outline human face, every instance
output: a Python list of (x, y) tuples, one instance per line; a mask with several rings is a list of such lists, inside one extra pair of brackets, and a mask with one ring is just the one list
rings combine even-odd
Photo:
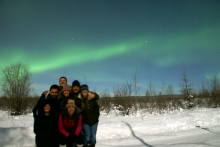
[(51, 89), (50, 92), (51, 97), (55, 99), (57, 98), (58, 93), (58, 89)]
[(68, 90), (64, 90), (66, 91), (63, 91), (63, 95), (66, 97), (67, 97), (71, 94), (70, 93)]
[(88, 90), (82, 90), (81, 94), (82, 92), (82, 96), (86, 97), (88, 94)]
[(51, 108), (49, 104), (46, 104), (44, 107), (44, 113), (49, 113)]
[(80, 89), (81, 88), (77, 86), (73, 86), (75, 87), (72, 87), (72, 89), (74, 93), (78, 93)]
[(68, 106), (67, 110), (68, 110), (69, 115), (71, 115), (72, 116), (75, 110), (75, 107), (71, 106)]
[(61, 78), (59, 81), (59, 85), (62, 86), (68, 85), (67, 84), (67, 82), (65, 78)]

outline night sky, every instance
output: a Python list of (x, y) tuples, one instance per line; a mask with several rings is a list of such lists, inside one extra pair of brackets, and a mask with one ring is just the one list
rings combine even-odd
[(172, 83), (175, 93), (179, 93), (180, 88), (177, 86), (181, 81), (184, 66), (188, 79), (194, 84), (196, 89), (205, 81), (210, 79), (216, 74), (220, 80), (220, 0), (93, 0), (36, 0), (0, 0), (0, 67), (1, 69), (13, 63), (21, 63), (28, 64), (31, 68), (33, 88), (33, 93), (39, 94), (48, 89), (53, 84), (58, 84), (58, 81), (61, 76), (66, 76), (70, 85), (72, 81), (77, 79), (83, 84), (85, 83), (89, 85), (90, 90), (102, 91), (106, 89), (111, 93), (115, 84), (123, 84), (127, 81), (131, 81), (136, 68), (139, 77), (138, 86), (140, 86), (140, 95), (144, 95), (146, 90), (149, 86), (150, 79), (157, 92), (163, 90), (163, 83), (167, 86)]

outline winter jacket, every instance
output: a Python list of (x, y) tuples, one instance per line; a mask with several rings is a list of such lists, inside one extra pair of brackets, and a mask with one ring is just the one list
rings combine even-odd
[[(34, 115), (34, 133), (36, 134), (35, 141), (37, 146), (40, 147), (59, 147), (58, 136), (59, 133), (58, 128), (57, 121), (58, 123), (58, 114), (57, 116), (54, 112), (54, 108), (51, 100), (44, 100), (40, 105), (39, 107), (38, 114)], [(50, 104), (51, 107), (50, 114), (49, 116), (45, 116), (44, 111), (44, 107), (46, 104)]]
[(82, 118), (80, 114), (78, 120), (78, 121), (76, 124), (73, 120), (69, 121), (71, 120), (67, 120), (67, 118), (63, 115), (65, 114), (61, 114), (59, 115), (58, 126), (59, 130), (61, 134), (62, 134), (66, 137), (67, 137), (71, 134), (70, 133), (76, 134), (74, 135), (79, 136), (81, 130), (82, 124)]
[[(59, 86), (57, 99), (60, 99), (62, 94), (62, 90), (63, 86)], [(50, 91), (45, 91), (43, 92), (48, 92), (46, 96), (47, 97), (49, 95)], [(72, 87), (69, 85), (68, 85), (68, 86)], [(43, 95), (44, 95), (44, 94), (43, 93)]]
[(68, 101), (68, 99), (73, 99), (71, 92), (70, 95), (67, 97), (66, 97), (62, 94), (60, 98), (59, 100), (58, 98), (58, 102), (60, 106), (60, 107), (62, 110), (66, 108), (65, 107)]
[(88, 95), (85, 99), (81, 97), (81, 92), (75, 100), (76, 105), (80, 107), (82, 110), (82, 122), (83, 124), (87, 124), (91, 126), (94, 125), (94, 124), (99, 122), (99, 117), (100, 113), (99, 110), (99, 106), (96, 100), (94, 99), (90, 99), (89, 100)]
[(61, 111), (61, 110), (58, 99), (55, 99), (50, 96), (50, 94), (46, 95), (48, 96), (46, 98), (44, 94), (43, 93), (35, 106), (32, 111), (33, 111), (33, 116), (35, 116), (38, 112), (39, 107), (42, 102), (46, 99), (52, 100), (51, 101), (51, 105), (53, 105), (54, 109), (54, 113), (58, 115)]
[[(72, 90), (73, 99), (75, 100), (81, 92), (81, 91), (80, 89), (78, 93), (74, 93)], [(99, 100), (99, 95), (97, 93), (89, 91), (89, 95), (90, 93), (95, 94), (95, 95), (94, 99), (97, 100)]]
[[(71, 92), (70, 95), (67, 97), (66, 97), (62, 94), (60, 99), (58, 101), (62, 112), (64, 110), (68, 101), (68, 99), (71, 99), (75, 101), (75, 98), (74, 100), (73, 96)], [(76, 107), (76, 111), (80, 114), (82, 111), (77, 105)]]

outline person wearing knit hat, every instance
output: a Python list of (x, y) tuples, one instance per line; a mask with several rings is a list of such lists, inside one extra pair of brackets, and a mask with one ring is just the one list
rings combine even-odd
[(80, 82), (78, 80), (74, 80), (72, 83), (72, 87), (76, 86), (80, 87)]
[(66, 105), (66, 108), (71, 107), (76, 108), (75, 103), (75, 101), (71, 99), (69, 99)]
[(60, 144), (62, 145), (66, 144), (67, 147), (73, 147), (76, 142), (79, 135), (81, 131), (82, 123), (82, 118), (80, 114), (76, 111), (75, 110), (76, 106), (74, 100), (70, 99), (69, 99), (64, 110), (65, 111), (62, 111), (59, 117), (58, 123), (58, 127), (61, 134), (60, 139)]
[(81, 91), (84, 90), (90, 91), (89, 90), (89, 89), (88, 85), (84, 84), (83, 84), (80, 89)]
[[(78, 80), (74, 80), (72, 83), (72, 92), (74, 99), (78, 97), (79, 93), (81, 92), (81, 88), (80, 83)], [(94, 92), (89, 92), (89, 98), (93, 99), (93, 98), (97, 100), (99, 100), (99, 95)], [(87, 89), (89, 90), (88, 87)]]
[(65, 107), (67, 103), (68, 99), (72, 99), (71, 89), (70, 86), (66, 85), (64, 87), (63, 85), (62, 92), (62, 93), (59, 100), (59, 104), (61, 108), (61, 109), (65, 109)]
[(71, 92), (71, 90), (70, 86), (66, 85), (64, 87), (63, 85), (62, 92), (64, 91), (68, 91)]
[(95, 98), (90, 98), (89, 95), (90, 94), (89, 90), (89, 86), (85, 84), (83, 84), (80, 88), (81, 91), (77, 98), (75, 100), (77, 106), (79, 106), (82, 110), (82, 116), (83, 120), (82, 121), (83, 125), (82, 126), (84, 138), (83, 144), (85, 145), (83, 146), (88, 146), (89, 143), (90, 145), (90, 147), (95, 147), (96, 141), (96, 135), (99, 119), (100, 112), (99, 111), (99, 106)]
[(75, 97), (79, 94), (80, 90), (80, 82), (78, 80), (74, 80), (72, 83), (72, 91)]

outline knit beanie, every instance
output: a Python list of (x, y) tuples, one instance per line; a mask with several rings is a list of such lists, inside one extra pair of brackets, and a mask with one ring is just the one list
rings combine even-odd
[(88, 90), (89, 92), (89, 88), (88, 85), (84, 84), (83, 84), (80, 89), (83, 90)]
[(66, 105), (66, 108), (70, 106), (73, 106), (75, 109), (76, 105), (75, 107), (75, 101), (71, 99), (68, 99), (68, 101)]
[(76, 80), (72, 82), (72, 87), (76, 86), (80, 87), (80, 82), (77, 80)]
[(71, 90), (70, 86), (66, 85), (64, 87), (63, 85), (62, 92), (64, 91), (68, 91), (71, 92)]

